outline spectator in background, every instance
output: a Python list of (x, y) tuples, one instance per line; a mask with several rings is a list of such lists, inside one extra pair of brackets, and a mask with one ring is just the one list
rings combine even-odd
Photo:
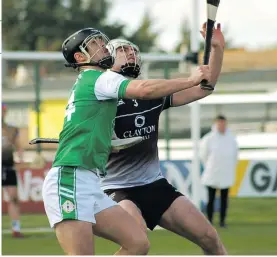
[(200, 157), (203, 163), (204, 169), (202, 179), (202, 183), (208, 188), (208, 193), (207, 216), (211, 223), (213, 223), (214, 203), (217, 188), (219, 189), (221, 194), (220, 215), (220, 227), (226, 227), (226, 223), (225, 223), (228, 204), (228, 195), (229, 189), (234, 184), (235, 180), (236, 165), (237, 163), (238, 148), (235, 136), (230, 131), (227, 126), (227, 119), (221, 115), (216, 118), (211, 131), (202, 138), (200, 146)]
[(20, 231), (20, 219), (19, 203), (17, 187), (17, 178), (16, 171), (14, 167), (14, 161), (13, 154), (15, 149), (18, 153), (20, 163), (23, 162), (23, 151), (19, 139), (19, 133), (18, 129), (10, 125), (5, 122), (5, 118), (7, 110), (6, 104), (2, 104), (2, 196), (3, 194), (4, 187), (9, 197), (8, 208), (8, 213), (12, 221), (12, 233), (13, 237), (23, 237)]

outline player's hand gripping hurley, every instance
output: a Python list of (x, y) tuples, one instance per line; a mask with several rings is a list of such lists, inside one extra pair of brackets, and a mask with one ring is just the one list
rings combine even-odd
[[(207, 20), (206, 27), (207, 25), (206, 32), (205, 43), (204, 52), (203, 63), (204, 65), (208, 65), (209, 63), (211, 48), (211, 44), (213, 33), (214, 26), (216, 18), (218, 8), (220, 1), (221, 0), (207, 0)], [(207, 80), (203, 80), (200, 85), (202, 89), (207, 90), (214, 90), (214, 88), (213, 86), (209, 84)]]

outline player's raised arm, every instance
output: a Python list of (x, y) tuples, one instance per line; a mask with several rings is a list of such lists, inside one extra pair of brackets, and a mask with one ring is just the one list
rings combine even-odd
[(198, 67), (192, 75), (188, 78), (171, 79), (167, 80), (163, 79), (139, 80), (130, 81), (126, 89), (126, 92), (124, 98), (137, 99), (152, 99), (161, 97), (166, 96), (185, 89), (191, 88), (198, 85), (204, 78), (210, 81), (211, 74), (210, 73), (209, 66), (203, 66)]
[(192, 88), (200, 84), (203, 79), (210, 81), (211, 78), (209, 66), (200, 66), (192, 73), (190, 77), (186, 78), (173, 79), (167, 80), (163, 79), (141, 80), (130, 80), (130, 78), (137, 78), (140, 73), (141, 59), (138, 46), (125, 40), (120, 39), (115, 39), (108, 43), (107, 48), (114, 59), (115, 57), (115, 62), (112, 68), (112, 72), (107, 72), (99, 78), (99, 82), (103, 81), (96, 86), (98, 91), (97, 95), (104, 95), (113, 98), (116, 96), (119, 98), (140, 99), (154, 99), (170, 95), (183, 90)]
[[(214, 29), (212, 41), (212, 46), (209, 64), (211, 76), (210, 84), (214, 86), (217, 82), (219, 76), (221, 72), (222, 64), (223, 60), (224, 50), (225, 43), (224, 36), (221, 30), (220, 24), (218, 24), (216, 29)], [(187, 89), (173, 94), (172, 101), (172, 106), (177, 106), (184, 105), (189, 103), (203, 98), (211, 94), (213, 91), (208, 90), (204, 90), (199, 86)], [(202, 28), (201, 34), (205, 39), (206, 31), (205, 23)]]

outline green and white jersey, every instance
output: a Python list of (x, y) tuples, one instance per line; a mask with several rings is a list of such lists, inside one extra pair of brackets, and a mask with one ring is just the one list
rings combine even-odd
[(62, 166), (75, 166), (82, 167), (89, 170), (99, 169), (101, 175), (105, 175), (105, 168), (111, 148), (111, 141), (117, 107), (117, 99), (125, 96), (127, 86), (130, 81), (121, 75), (110, 71), (102, 72), (95, 70), (85, 70), (80, 73), (72, 89), (70, 97), (66, 109), (63, 128), (59, 137), (59, 146), (53, 163), (53, 167)]

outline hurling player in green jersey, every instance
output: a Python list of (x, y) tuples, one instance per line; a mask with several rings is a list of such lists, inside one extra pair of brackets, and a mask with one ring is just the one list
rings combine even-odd
[(72, 255), (90, 255), (94, 254), (93, 238), (95, 234), (115, 242), (121, 246), (117, 254), (147, 254), (149, 247), (149, 243), (146, 234), (130, 215), (114, 201), (106, 195), (100, 187), (100, 178), (106, 175), (105, 168), (110, 152), (118, 99), (156, 99), (189, 88), (197, 86), (204, 79), (210, 80), (211, 74), (208, 66), (200, 66), (190, 77), (170, 80), (129, 80), (120, 74), (105, 70), (113, 66), (113, 59), (106, 47), (109, 40), (105, 34), (95, 28), (85, 28), (74, 33), (65, 40), (62, 47), (62, 51), (68, 66), (73, 68), (79, 72), (75, 83), (72, 88), (65, 112), (64, 123), (59, 139), (59, 146), (51, 169), (46, 176), (43, 186), (43, 199), (45, 208), (51, 227), (55, 228), (58, 240), (65, 253)]

